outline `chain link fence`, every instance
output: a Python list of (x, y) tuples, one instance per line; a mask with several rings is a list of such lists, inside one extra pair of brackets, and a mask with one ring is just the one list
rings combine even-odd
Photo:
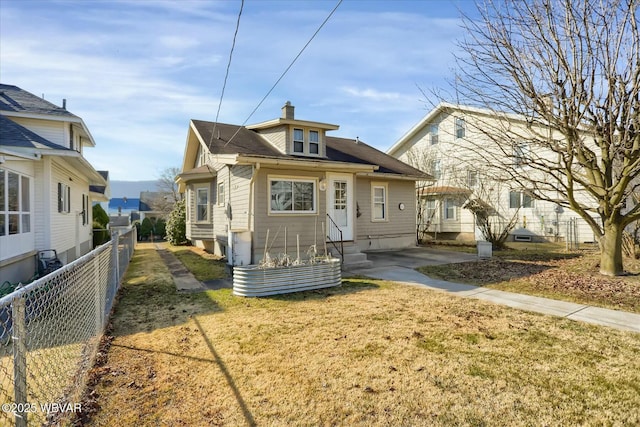
[(0, 425), (40, 425), (63, 418), (81, 410), (80, 398), (85, 386), (88, 372), (92, 365), (123, 275), (133, 254), (137, 234), (134, 228), (126, 233), (114, 233), (111, 240), (82, 257), (0, 299), (0, 402), (2, 406), (0, 413)]

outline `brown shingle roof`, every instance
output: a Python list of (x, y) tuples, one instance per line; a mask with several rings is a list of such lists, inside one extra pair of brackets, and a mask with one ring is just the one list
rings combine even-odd
[(239, 126), (219, 123), (215, 125), (214, 138), (210, 137), (214, 127), (212, 122), (196, 120), (191, 120), (212, 154), (241, 154), (255, 156), (261, 156), (294, 160), (309, 160), (321, 162), (325, 161), (372, 165), (380, 166), (376, 173), (384, 173), (409, 176), (424, 179), (430, 179), (429, 175), (402, 162), (360, 141), (350, 139), (326, 136), (326, 158), (296, 156), (283, 154), (274, 147), (264, 138), (255, 131), (242, 127), (238, 130)]

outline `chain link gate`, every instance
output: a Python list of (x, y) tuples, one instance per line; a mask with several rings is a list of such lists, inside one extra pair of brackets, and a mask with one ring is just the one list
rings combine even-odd
[(136, 238), (135, 228), (121, 235), (115, 231), (111, 240), (80, 258), (0, 299), (0, 402), (2, 406), (0, 413), (0, 424), (10, 424), (14, 421), (16, 426), (39, 425), (65, 413), (80, 411), (80, 399), (113, 303), (123, 275), (133, 254)]

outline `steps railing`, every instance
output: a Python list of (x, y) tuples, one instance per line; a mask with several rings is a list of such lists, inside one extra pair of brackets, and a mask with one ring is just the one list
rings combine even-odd
[(329, 224), (327, 228), (327, 235), (326, 237), (340, 255), (342, 264), (344, 263), (344, 255), (343, 236), (343, 232), (327, 212), (327, 217), (329, 220)]

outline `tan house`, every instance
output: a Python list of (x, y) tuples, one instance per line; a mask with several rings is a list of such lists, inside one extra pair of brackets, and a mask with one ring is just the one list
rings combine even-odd
[(194, 120), (190, 122), (182, 168), (178, 180), (180, 191), (186, 192), (187, 236), (193, 244), (227, 257), (229, 265), (247, 265), (259, 262), (267, 250), (272, 256), (285, 253), (295, 257), (299, 245), (301, 252), (305, 252), (314, 244), (322, 254), (326, 242), (331, 248), (342, 248), (345, 265), (362, 265), (367, 263), (364, 250), (399, 248), (415, 245), (415, 182), (430, 176), (358, 140), (332, 137), (326, 133), (339, 129), (337, 125), (294, 118), (294, 107), (287, 101), (280, 118), (248, 126), (241, 126)]
[[(516, 224), (510, 235), (510, 239), (518, 241), (569, 240), (584, 242), (596, 241), (593, 232), (586, 222), (574, 212), (548, 200), (537, 200), (532, 194), (531, 189), (518, 183), (512, 176), (524, 175), (539, 176), (540, 182), (546, 181), (544, 175), (528, 165), (528, 159), (534, 156), (555, 158), (556, 154), (539, 151), (534, 153), (530, 140), (542, 137), (558, 139), (560, 135), (553, 134), (549, 128), (538, 125), (532, 126), (524, 116), (502, 113), (498, 114), (486, 109), (442, 102), (429, 112), (388, 150), (387, 154), (406, 162), (433, 175), (435, 182), (417, 186), (417, 190), (421, 205), (418, 227), (435, 239), (480, 240), (484, 239), (476, 226), (474, 214), (468, 207), (475, 202), (490, 205), (495, 217), (507, 224), (513, 218)], [(510, 152), (491, 141), (501, 139), (513, 141)], [(548, 198), (563, 201), (562, 195), (547, 191)], [(503, 174), (509, 166), (516, 172), (512, 174)], [(498, 168), (493, 167), (493, 163), (506, 166)]]

